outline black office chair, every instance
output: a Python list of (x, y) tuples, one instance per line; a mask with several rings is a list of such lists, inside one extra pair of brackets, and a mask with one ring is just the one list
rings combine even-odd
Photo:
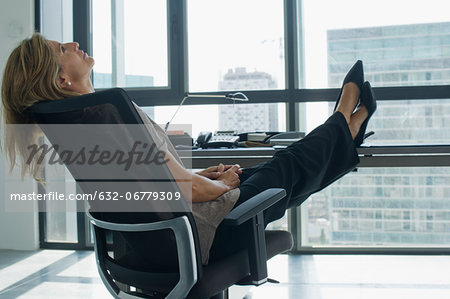
[[(235, 284), (259, 285), (267, 281), (267, 260), (276, 255), (288, 251), (293, 245), (291, 233), (284, 231), (264, 231), (263, 211), (284, 197), (286, 192), (282, 189), (269, 189), (259, 194), (232, 210), (223, 221), (221, 225), (239, 226), (248, 231), (248, 246), (225, 258), (211, 262), (206, 266), (202, 265), (198, 235), (196, 224), (187, 204), (181, 201), (174, 211), (147, 211), (141, 212), (109, 210), (91, 203), (90, 210), (87, 214), (94, 229), (96, 260), (100, 276), (110, 293), (116, 298), (224, 298), (227, 288)], [(48, 128), (47, 124), (137, 124), (151, 144), (151, 135), (142, 127), (143, 122), (124, 90), (117, 88), (78, 97), (60, 100), (39, 102), (30, 107), (30, 111), (52, 144), (62, 144), (65, 140)], [(158, 178), (153, 186), (151, 180), (142, 180), (142, 175), (127, 174), (127, 181), (132, 182), (136, 191), (156, 188), (164, 176), (173, 192), (180, 192), (166, 165), (162, 164), (157, 171)], [(101, 177), (86, 179), (86, 172), (80, 171), (75, 163), (67, 166), (84, 193), (94, 192), (98, 188), (108, 188), (112, 185), (102, 186), (109, 180)], [(125, 126), (119, 131), (103, 132), (108, 136), (113, 134), (131, 135), (135, 133)]]

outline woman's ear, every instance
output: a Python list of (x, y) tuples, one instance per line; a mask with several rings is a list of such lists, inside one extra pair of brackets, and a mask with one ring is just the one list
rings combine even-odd
[(65, 89), (69, 88), (72, 84), (70, 80), (67, 78), (63, 76), (59, 76), (59, 83), (61, 88)]

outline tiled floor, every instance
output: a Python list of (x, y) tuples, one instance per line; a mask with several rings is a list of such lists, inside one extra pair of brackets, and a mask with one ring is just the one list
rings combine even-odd
[(102, 283), (97, 271), (94, 258), (94, 252), (88, 251), (40, 250), (32, 252), (10, 251), (0, 251), (0, 298), (100, 298), (112, 298)]
[[(450, 299), (450, 256), (385, 256), (363, 255), (313, 255), (295, 256), (283, 255), (275, 258), (269, 262), (269, 277), (279, 280), (280, 284), (266, 284), (262, 286), (246, 289), (246, 299), (286, 298), (319, 299), (381, 299), (400, 298)], [(102, 284), (97, 272), (92, 251), (69, 251), (43, 250), (32, 252), (10, 251), (0, 251), (0, 298), (112, 298)], [(239, 292), (231, 291), (233, 297)]]
[(270, 261), (269, 276), (279, 280), (280, 284), (265, 285), (251, 290), (245, 299), (256, 298), (287, 298), (318, 299), (399, 299), (407, 298), (412, 299), (424, 298), (429, 299), (450, 299), (450, 256), (386, 256), (364, 255), (318, 255), (288, 256), (284, 255)]

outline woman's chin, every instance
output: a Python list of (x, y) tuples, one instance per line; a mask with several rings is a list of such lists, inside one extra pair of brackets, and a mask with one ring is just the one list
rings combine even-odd
[(88, 56), (88, 57), (85, 58), (89, 61), (89, 62), (91, 66), (91, 68), (95, 65), (95, 61), (93, 57)]

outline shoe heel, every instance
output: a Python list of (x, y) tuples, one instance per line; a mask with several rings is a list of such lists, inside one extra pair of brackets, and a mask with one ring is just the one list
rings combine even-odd
[(358, 147), (362, 144), (364, 140), (375, 133), (371, 131), (366, 134), (365, 132), (367, 128), (368, 123), (371, 117), (376, 110), (377, 107), (376, 98), (371, 87), (370, 83), (366, 81), (362, 86), (361, 95), (361, 104), (365, 106), (368, 112), (368, 116), (364, 121), (354, 141), (355, 146)]

